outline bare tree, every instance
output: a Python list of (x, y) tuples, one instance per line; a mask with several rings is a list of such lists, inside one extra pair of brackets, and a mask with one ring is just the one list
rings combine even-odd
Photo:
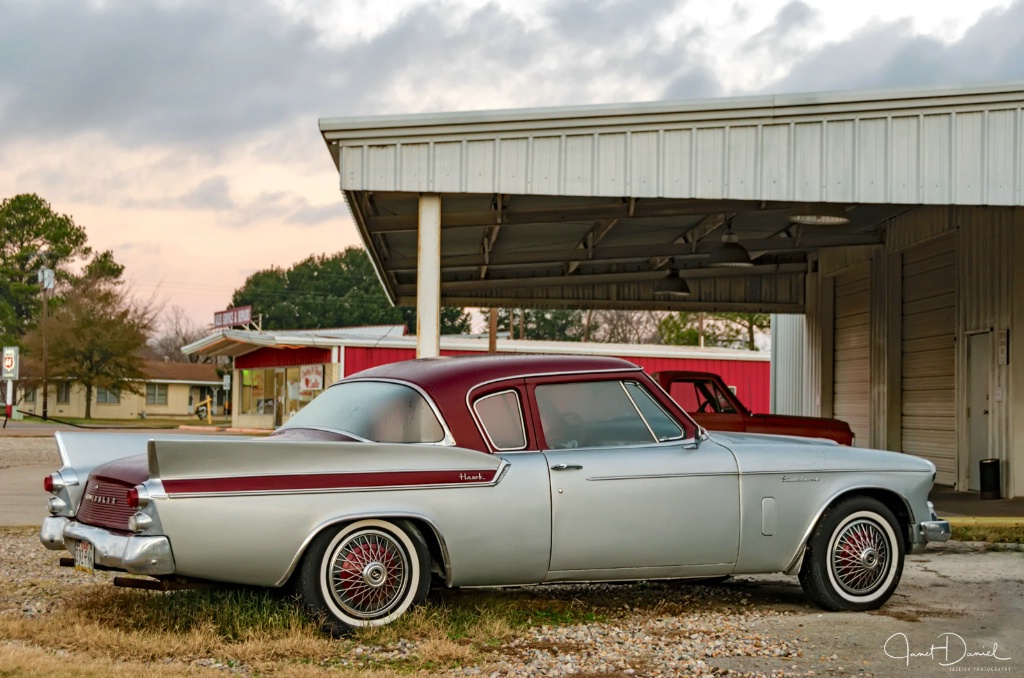
[(150, 341), (148, 352), (153, 359), (175, 362), (182, 362), (205, 363), (214, 362), (214, 358), (194, 355), (186, 355), (181, 351), (182, 347), (206, 336), (207, 330), (200, 326), (187, 316), (185, 310), (175, 304), (163, 318), (161, 334)]
[(664, 312), (648, 311), (601, 310), (595, 310), (591, 316), (587, 332), (591, 341), (606, 343), (652, 344), (662, 343), (659, 331), (659, 325), (664, 315)]

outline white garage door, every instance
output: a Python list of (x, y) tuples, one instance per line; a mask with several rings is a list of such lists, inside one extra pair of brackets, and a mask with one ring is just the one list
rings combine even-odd
[(950, 235), (907, 251), (903, 256), (902, 301), (902, 451), (930, 459), (937, 467), (937, 483), (955, 484), (957, 468), (957, 447), (955, 421), (955, 237)]
[(854, 432), (857, 446), (867, 446), (870, 441), (870, 370), (869, 347), (869, 264), (866, 262), (837, 277), (834, 282), (834, 376), (833, 411), (835, 418), (848, 422)]

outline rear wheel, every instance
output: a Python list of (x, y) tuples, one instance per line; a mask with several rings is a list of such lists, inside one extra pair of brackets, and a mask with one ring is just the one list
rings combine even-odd
[(802, 586), (812, 602), (827, 610), (869, 610), (878, 608), (888, 600), (900, 581), (904, 562), (904, 546), (897, 519), (883, 503), (869, 497), (850, 497), (828, 509), (817, 524), (808, 543), (799, 577)]
[(302, 563), (299, 580), (299, 589), (304, 601), (311, 610), (325, 617), (324, 630), (334, 635), (340, 635), (353, 628), (388, 624), (426, 598), (430, 582), (430, 561), (428, 548), (421, 534), (413, 525), (405, 521), (389, 521), (372, 519), (359, 521), (322, 533), (313, 541)]

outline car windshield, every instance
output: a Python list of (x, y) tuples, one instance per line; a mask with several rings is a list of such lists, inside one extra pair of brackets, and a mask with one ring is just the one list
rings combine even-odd
[(280, 430), (304, 428), (346, 432), (370, 441), (400, 443), (437, 443), (444, 439), (444, 430), (424, 396), (413, 388), (398, 383), (371, 381), (352, 381), (335, 384), (293, 416)]

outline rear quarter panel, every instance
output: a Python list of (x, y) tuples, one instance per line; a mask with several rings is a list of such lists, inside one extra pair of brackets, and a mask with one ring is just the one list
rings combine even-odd
[[(472, 450), (438, 446), (316, 442), (282, 442), (267, 440), (247, 443), (227, 441), (197, 445), (156, 442), (150, 449), (151, 469), (165, 492), (153, 496), (163, 531), (170, 539), (178, 573), (187, 576), (257, 585), (282, 585), (310, 541), (322, 530), (343, 522), (368, 517), (408, 517), (432, 526), (447, 553), (450, 585), (541, 582), (547, 570), (550, 540), (550, 501), (546, 467), (542, 454), (508, 454), (509, 460)], [(330, 485), (350, 485), (348, 478), (370, 474), (435, 472), (463, 472), (467, 478), (499, 472), (493, 484), (473, 480), (390, 487), (385, 480), (374, 480), (371, 487), (326, 487)], [(317, 476), (325, 480), (322, 488), (286, 489), (277, 480), (298, 477), (298, 484), (316, 484)]]

